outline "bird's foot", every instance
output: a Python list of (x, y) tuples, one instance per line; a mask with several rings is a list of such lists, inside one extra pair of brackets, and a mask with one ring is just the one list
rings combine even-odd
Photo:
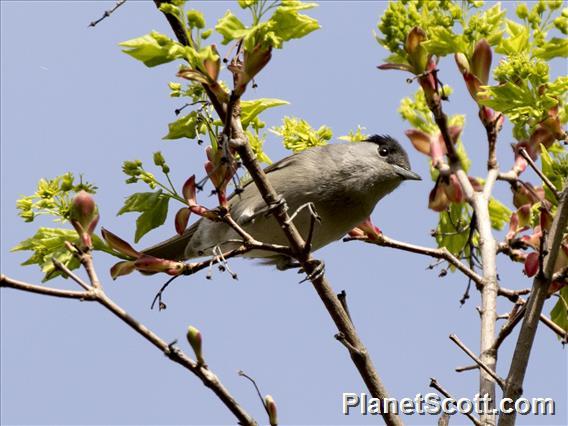
[[(308, 281), (313, 281), (319, 279), (324, 276), (325, 270), (325, 264), (323, 261), (315, 259), (311, 259), (313, 260), (308, 261), (308, 263), (314, 265), (314, 267), (312, 271), (303, 279), (299, 282), (300, 284), (305, 282)], [(303, 268), (299, 273), (304, 272)]]
[(313, 220), (318, 222), (319, 223), (321, 222), (321, 218), (317, 212), (315, 206), (313, 202), (308, 202), (306, 203), (301, 205), (290, 217), (286, 222), (288, 224), (292, 223), (294, 219), (302, 210), (306, 208), (308, 209)]

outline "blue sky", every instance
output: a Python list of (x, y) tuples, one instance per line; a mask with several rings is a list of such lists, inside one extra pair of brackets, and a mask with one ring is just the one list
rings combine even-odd
[[(11, 277), (38, 283), (42, 275), (36, 267), (19, 267), (27, 254), (9, 253), (9, 249), (34, 233), (37, 225), (51, 226), (49, 221), (25, 225), (16, 215), (15, 202), (19, 195), (33, 193), (37, 181), (71, 171), (97, 184), (102, 226), (132, 241), (135, 215), (115, 216), (127, 195), (145, 188), (123, 184), (122, 160), (140, 159), (150, 168), (153, 152), (161, 149), (170, 165), (179, 188), (190, 174), (203, 172), (204, 150), (193, 141), (161, 141), (180, 101), (169, 97), (167, 83), (175, 79), (176, 63), (149, 69), (121, 52), (118, 43), (154, 30), (169, 34), (167, 23), (150, 2), (129, 2), (94, 29), (86, 27), (113, 2), (1, 2), (1, 271)], [(344, 348), (333, 338), (335, 328), (310, 284), (297, 285), (300, 278), (293, 270), (282, 273), (239, 259), (231, 263), (240, 281), (216, 271), (211, 282), (201, 274), (175, 281), (164, 297), (169, 309), (159, 312), (148, 309), (164, 278), (133, 275), (112, 282), (107, 272), (115, 260), (98, 253), (95, 262), (110, 297), (169, 342), (179, 338), (181, 347), (188, 349), (183, 337), (188, 324), (202, 330), (206, 360), (230, 391), (259, 422), (266, 423), (264, 412), (250, 383), (236, 374), (240, 368), (256, 379), (263, 393), (274, 395), (282, 424), (377, 424), (376, 417), (341, 414), (341, 394), (366, 390)], [(98, 305), (1, 290), (1, 366), (0, 419), (3, 424), (235, 424), (232, 416), (197, 378), (178, 367)], [(279, 50), (257, 80), (258, 89), (247, 91), (245, 98), (276, 97), (291, 103), (263, 115), (270, 126), (279, 124), (283, 115), (303, 117), (315, 127), (330, 125), (336, 138), (361, 125), (370, 133), (391, 134), (407, 148), (413, 168), (426, 179), (406, 183), (379, 203), (372, 220), (390, 237), (419, 244), (434, 245), (430, 233), (438, 216), (426, 208), (430, 183), (426, 158), (414, 151), (403, 133), (408, 127), (397, 114), (399, 99), (415, 92), (403, 73), (376, 70), (386, 53), (371, 36), (386, 2), (325, 2), (309, 13), (320, 21), (322, 29)], [(460, 274), (450, 274), (443, 279), (427, 268), (431, 259), (353, 242), (337, 242), (316, 253), (326, 263), (329, 280), (337, 291), (346, 289), (353, 319), (392, 397), (403, 398), (429, 392), (429, 378), (434, 377), (456, 397), (473, 397), (479, 384), (477, 372), (455, 373), (454, 368), (471, 362), (447, 337), (455, 332), (474, 351), (479, 343), (478, 293), (461, 309), (459, 303), (467, 282)], [(566, 424), (566, 353), (550, 330), (540, 327), (524, 385), (526, 396), (556, 398), (558, 414), (553, 417), (518, 417), (519, 424)], [(473, 161), (472, 175), (482, 175), (485, 168), (484, 132), (452, 58), (442, 59), (440, 79), (457, 89), (450, 102), (445, 104), (446, 112), (468, 114), (463, 139)], [(499, 258), (499, 275), (504, 287), (528, 288), (531, 281), (521, 274), (521, 266)], [(195, 2), (193, 7), (204, 11), (210, 27), (229, 8), (237, 10), (236, 2)], [(165, 226), (141, 239), (142, 248), (174, 234), (172, 217)], [(509, 126), (499, 138), (499, 156), (504, 169), (511, 165)], [(515, 332), (499, 353), (498, 373), (506, 377)], [(276, 136), (269, 134), (265, 149), (274, 161), (287, 155)], [(416, 416), (405, 419), (408, 424), (434, 424), (437, 419)], [(500, 183), (495, 193), (510, 206), (510, 190)], [(55, 280), (49, 284), (74, 289), (69, 280)], [(500, 300), (499, 313), (508, 312), (511, 303)], [(555, 74), (565, 73), (565, 64), (555, 64)], [(466, 418), (456, 417), (451, 424), (466, 424)]]

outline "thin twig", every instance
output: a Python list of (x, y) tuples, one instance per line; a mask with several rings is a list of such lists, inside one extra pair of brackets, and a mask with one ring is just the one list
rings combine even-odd
[(36, 285), (13, 279), (4, 275), (0, 275), (0, 287), (5, 287), (38, 294), (56, 297), (74, 299), (89, 301), (97, 299), (93, 292), (81, 291), (63, 290), (54, 288)]
[(352, 317), (351, 317), (347, 302), (347, 294), (345, 290), (342, 290), (341, 292), (337, 294), (337, 298), (338, 298), (340, 302), (347, 314), (350, 320), (352, 321)]
[(455, 256), (446, 249), (448, 248), (442, 247), (437, 249), (426, 247), (416, 245), (395, 240), (382, 234), (377, 237), (371, 238), (365, 236), (349, 237), (344, 238), (343, 241), (362, 241), (370, 244), (397, 249), (427, 256), (438, 259), (441, 259), (446, 261), (455, 267), (478, 285), (483, 287), (484, 283), (484, 279), (463, 263)]
[(459, 373), (462, 372), (474, 370), (478, 370), (479, 368), (480, 367), (476, 364), (474, 365), (472, 365), (460, 367), (456, 367), (455, 370), (455, 371)]
[[(429, 386), (441, 393), (444, 397), (451, 399), (455, 402), (457, 400), (453, 397), (452, 397), (450, 393), (441, 386), (435, 378), (431, 378)], [(474, 417), (471, 413), (462, 413), (469, 419), (477, 426), (481, 426), (481, 424), (479, 420)]]
[(270, 413), (260, 390), (255, 380), (244, 372), (243, 370), (238, 370), (238, 375), (243, 377), (249, 380), (253, 385), (262, 404), (268, 416), (270, 416)]
[[(212, 390), (217, 396), (234, 415), (242, 425), (256, 426), (256, 422), (240, 405), (222, 384), (216, 375), (209, 370), (199, 365), (179, 349), (166, 342), (120, 307), (105, 294), (102, 287), (96, 288), (83, 292), (62, 290), (39, 286), (12, 279), (0, 274), (0, 287), (12, 288), (28, 292), (64, 298), (70, 298), (88, 301), (95, 301), (101, 304), (166, 355), (171, 360), (181, 365), (201, 379), (204, 385)], [(92, 260), (85, 259), (83, 264), (92, 264)], [(90, 257), (90, 253), (84, 253), (80, 255)]]
[(61, 262), (55, 258), (52, 258), (52, 263), (54, 264), (55, 268), (61, 271), (62, 272), (78, 284), (84, 289), (87, 291), (91, 291), (93, 288), (90, 286), (83, 280), (75, 274), (67, 267)]
[(452, 334), (448, 337), (459, 347), (475, 362), (497, 382), (501, 388), (504, 388), (505, 384), (504, 380), (497, 375), (495, 371), (494, 371), (481, 361), (481, 359), (474, 354), (470, 349), (466, 347), (456, 335)]
[(535, 163), (528, 153), (523, 147), (519, 151), (520, 155), (525, 159), (530, 166), (540, 178), (546, 186), (548, 186), (551, 191), (557, 200), (559, 199), (559, 194), (558, 190), (554, 185), (544, 174), (540, 169)]
[(510, 335), (513, 330), (523, 317), (525, 313), (525, 305), (521, 305), (519, 309), (519, 304), (516, 304), (513, 310), (509, 316), (507, 323), (505, 323), (499, 332), (492, 347), (492, 351), (498, 351), (500, 346), (506, 338)]
[(99, 23), (110, 16), (113, 13), (121, 6), (127, 1), (125, 0), (118, 0), (115, 4), (111, 9), (107, 10), (103, 13), (102, 17), (96, 20), (91, 22), (88, 26), (89, 27), (94, 27)]
[(568, 343), (568, 331), (565, 330), (552, 321), (551, 319), (546, 316), (542, 314), (540, 316), (540, 321), (544, 323), (549, 329), (556, 333), (563, 343)]

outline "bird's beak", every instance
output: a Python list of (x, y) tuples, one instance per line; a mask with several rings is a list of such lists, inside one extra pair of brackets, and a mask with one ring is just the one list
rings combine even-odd
[(407, 170), (397, 165), (393, 165), (397, 174), (403, 179), (406, 180), (422, 180), (420, 176), (414, 172), (410, 170)]

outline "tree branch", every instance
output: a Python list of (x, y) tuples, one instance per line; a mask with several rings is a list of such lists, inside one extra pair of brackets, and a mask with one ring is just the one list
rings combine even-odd
[(88, 26), (90, 27), (94, 27), (99, 23), (110, 16), (113, 13), (121, 6), (127, 1), (125, 0), (117, 0), (114, 6), (110, 9), (105, 11), (102, 16), (98, 19), (91, 22)]
[[(455, 401), (457, 400), (453, 397), (452, 397), (450, 393), (441, 386), (435, 378), (431, 378), (430, 380), (430, 384), (429, 386), (441, 393), (444, 397), (449, 398)], [(474, 417), (471, 413), (466, 413), (463, 414), (470, 419), (474, 425), (478, 426), (482, 426), (479, 420)]]
[[(23, 291), (63, 298), (70, 298), (88, 301), (95, 301), (102, 305), (166, 355), (171, 360), (179, 364), (197, 376), (205, 386), (212, 390), (223, 403), (235, 416), (241, 425), (248, 425), (255, 426), (256, 422), (240, 405), (223, 385), (215, 374), (206, 367), (195, 362), (179, 349), (166, 342), (145, 326), (134, 318), (107, 296), (101, 286), (83, 292), (62, 290), (40, 286), (23, 282), (0, 275), (0, 287), (12, 288)], [(81, 264), (90, 265), (93, 272), (91, 253), (82, 253), (77, 255), (86, 258), (81, 260)], [(62, 271), (68, 270), (65, 266)]]
[(63, 290), (54, 288), (31, 284), (21, 281), (13, 279), (2, 274), (0, 277), (0, 287), (10, 288), (27, 292), (56, 297), (91, 301), (96, 299), (93, 293), (86, 291), (81, 291)]
[(385, 247), (393, 248), (413, 253), (420, 254), (434, 258), (444, 260), (455, 267), (473, 281), (479, 286), (484, 286), (484, 279), (463, 263), (455, 256), (444, 247), (436, 249), (412, 244), (395, 240), (382, 234), (375, 238), (370, 238), (365, 236), (349, 237), (344, 238), (343, 241), (362, 241), (367, 243)]
[[(489, 140), (488, 174), (483, 192), (476, 192), (473, 187), (465, 171), (453, 144), (449, 131), (447, 117), (443, 111), (440, 97), (438, 93), (434, 93), (427, 99), (429, 108), (434, 115), (434, 119), (439, 128), (445, 144), (451, 172), (455, 174), (460, 184), (466, 200), (473, 208), (476, 218), (476, 224), (479, 235), (479, 248), (481, 253), (484, 285), (481, 289), (481, 341), (480, 345), (481, 361), (491, 371), (495, 370), (496, 364), (496, 354), (490, 351), (495, 335), (497, 296), (498, 288), (496, 266), (497, 245), (492, 232), (489, 211), (489, 202), (493, 185), (499, 174), (497, 161), (494, 155), (497, 135), (497, 120), (485, 125)], [(495, 402), (495, 386), (491, 376), (483, 368), (480, 372), (480, 384), (479, 391), (480, 395), (488, 394), (491, 401)], [(493, 425), (496, 417), (490, 412), (481, 414), (481, 423)]]
[[(547, 247), (543, 270), (538, 273), (533, 281), (532, 291), (526, 306), (526, 311), (520, 331), (507, 378), (503, 396), (516, 400), (523, 394), (522, 386), (535, 336), (545, 299), (548, 295), (548, 290), (554, 271), (554, 267), (557, 259), (564, 234), (568, 224), (568, 184), (562, 192), (557, 210), (547, 240)], [(502, 413), (499, 418), (498, 426), (514, 426), (516, 414), (512, 413)]]
[(559, 199), (559, 195), (558, 190), (554, 185), (544, 174), (540, 169), (535, 163), (528, 153), (523, 147), (519, 151), (520, 155), (527, 161), (530, 166), (540, 178), (546, 186), (548, 186), (551, 191), (557, 200)]
[(496, 381), (502, 388), (505, 386), (505, 382), (499, 377), (495, 371), (486, 364), (469, 349), (465, 345), (456, 335), (452, 334), (448, 337), (469, 356), (476, 364)]

